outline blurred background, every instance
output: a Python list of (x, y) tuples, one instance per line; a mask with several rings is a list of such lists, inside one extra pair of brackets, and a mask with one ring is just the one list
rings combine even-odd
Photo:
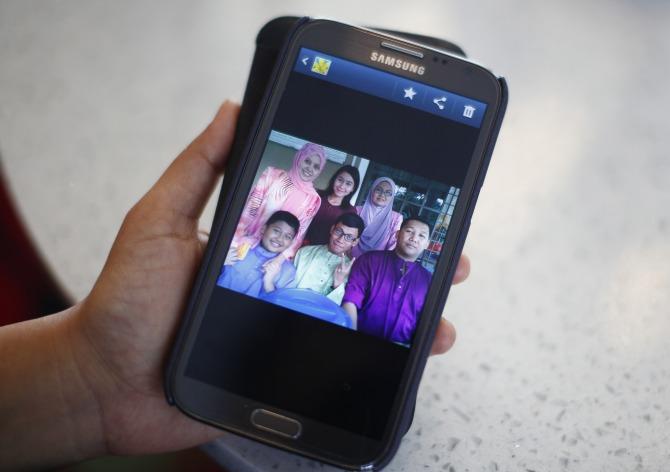
[[(270, 18), (283, 14), (312, 15), (442, 37), (460, 44), (469, 56), (509, 79), (510, 106), (465, 246), (473, 265), (469, 281), (453, 290), (444, 314), (458, 327), (458, 342), (449, 354), (430, 361), (421, 387), (414, 424), (389, 470), (504, 471), (508, 470), (659, 471), (670, 468), (670, 118), (670, 34), (670, 3), (662, 1), (465, 2), (435, 1), (397, 3), (349, 1), (201, 1), (0, 0), (0, 152), (4, 179), (17, 212), (57, 284), (73, 299), (85, 297), (99, 272), (125, 212), (147, 190), (177, 153), (204, 127), (225, 97), (241, 101), (258, 29)], [(317, 466), (312, 462), (229, 436), (206, 449), (231, 470), (293, 470)], [(211, 204), (201, 224), (208, 228), (214, 210)]]

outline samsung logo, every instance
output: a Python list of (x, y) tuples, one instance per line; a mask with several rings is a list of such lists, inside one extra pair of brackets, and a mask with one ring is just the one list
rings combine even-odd
[(371, 51), (370, 59), (374, 62), (380, 63), (385, 65), (413, 73), (419, 75), (423, 75), (425, 71), (425, 66), (420, 66), (414, 63), (407, 61), (382, 53), (375, 51)]

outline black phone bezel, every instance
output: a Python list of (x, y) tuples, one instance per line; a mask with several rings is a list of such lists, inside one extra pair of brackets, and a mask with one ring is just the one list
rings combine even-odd
[[(201, 283), (196, 285), (185, 325), (187, 332), (176, 349), (175, 362), (170, 365), (167, 386), (176, 405), (187, 414), (202, 421), (311, 457), (350, 469), (359, 469), (366, 465), (376, 467), (386, 462), (397, 447), (401, 435), (400, 426), (403, 412), (407, 410), (412, 391), (416, 390), (439, 318), (438, 308), (445, 303), (479, 189), (482, 171), (486, 166), (486, 156), (493, 134), (502, 97), (499, 80), (486, 69), (456, 56), (392, 36), (327, 20), (310, 20), (297, 25), (292, 39), (280, 56), (271, 87), (272, 93), (267, 95), (254, 127), (244, 159), (224, 182), (218, 211), (240, 216), (245, 199), (233, 200), (232, 195), (250, 187), (272, 124), (272, 120), (299, 49), (303, 46), (384, 70), (480, 100), (488, 104), (469, 170), (461, 192), (462, 196), (452, 218), (452, 229), (447, 236), (435, 273), (446, 274), (438, 283), (432, 283), (423, 311), (434, 314), (418, 326), (413, 346), (398, 390), (390, 424), (382, 441), (377, 441), (316, 422), (277, 408), (234, 395), (185, 376), (184, 371), (196, 335), (224, 253), (221, 249), (229, 246), (238, 218), (222, 218), (219, 225), (212, 232), (210, 258), (204, 262), (199, 279)], [(369, 50), (378, 47), (381, 39), (407, 45), (424, 53), (425, 75), (420, 77), (368, 63)], [(256, 429), (249, 422), (250, 413), (257, 408), (266, 408), (300, 419), (308, 436), (300, 440), (289, 439)], [(328, 449), (318, 444), (329, 444)]]

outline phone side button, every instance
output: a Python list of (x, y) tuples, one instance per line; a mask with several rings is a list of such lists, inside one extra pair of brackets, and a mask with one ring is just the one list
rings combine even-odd
[(302, 426), (300, 422), (294, 419), (263, 409), (255, 409), (250, 416), (251, 423), (256, 427), (262, 430), (267, 431), (291, 438), (296, 439), (302, 434)]

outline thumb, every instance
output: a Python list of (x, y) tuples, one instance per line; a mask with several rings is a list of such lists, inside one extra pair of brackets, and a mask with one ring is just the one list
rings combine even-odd
[(227, 100), (220, 108), (213, 120), (207, 127), (171, 164), (144, 198), (154, 211), (158, 211), (168, 218), (168, 222), (178, 227), (186, 220), (197, 221), (223, 170), (231, 148), (236, 127), (239, 106)]

